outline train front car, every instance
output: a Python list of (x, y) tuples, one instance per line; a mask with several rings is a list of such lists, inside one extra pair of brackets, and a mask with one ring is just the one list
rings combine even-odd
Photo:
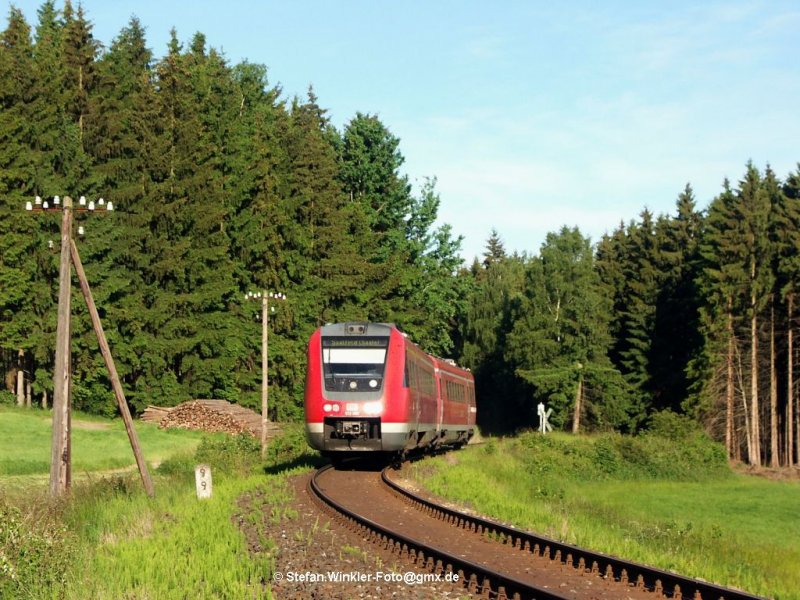
[(398, 452), (407, 444), (409, 428), (409, 390), (404, 386), (405, 338), (393, 325), (376, 323), (341, 323), (327, 325), (317, 330), (309, 341), (305, 399), (306, 434), (310, 445), (335, 459), (363, 452)]

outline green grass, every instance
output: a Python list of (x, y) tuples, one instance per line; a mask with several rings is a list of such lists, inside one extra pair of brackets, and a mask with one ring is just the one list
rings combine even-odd
[(783, 599), (800, 598), (800, 482), (777, 482), (731, 473), (710, 443), (699, 438), (679, 441), (611, 436), (593, 438), (559, 435), (544, 439), (537, 434), (526, 434), (517, 439), (494, 441), (414, 466), (416, 477), (434, 492), (515, 525), (582, 546), (760, 594)]
[(161, 484), (155, 500), (150, 500), (139, 491), (99, 494), (95, 488), (68, 513), (66, 519), (79, 538), (79, 567), (70, 572), (64, 597), (76, 600), (130, 598), (176, 599), (261, 598), (266, 596), (265, 583), (270, 581), (275, 559), (270, 555), (250, 555), (244, 537), (233, 518), (238, 496), (260, 488), (276, 489), (278, 476), (231, 479), (215, 484), (213, 498), (201, 501), (196, 498), (193, 478), (173, 477), (156, 481)]
[[(221, 599), (272, 598), (269, 585), (274, 567), (276, 544), (259, 533), (261, 552), (251, 552), (238, 523), (260, 523), (264, 504), (288, 517), (296, 518), (286, 477), (308, 467), (319, 458), (304, 443), (302, 425), (287, 427), (284, 435), (272, 442), (265, 462), (260, 459), (259, 443), (248, 436), (201, 435), (191, 432), (162, 431), (148, 425), (136, 423), (147, 460), (162, 462), (154, 472), (155, 499), (146, 497), (136, 472), (110, 473), (105, 469), (131, 464), (130, 447), (121, 423), (79, 415), (74, 420), (92, 422), (91, 428), (74, 430), (73, 447), (83, 446), (83, 466), (94, 471), (94, 476), (76, 479), (69, 497), (52, 501), (47, 494), (46, 469), (14, 466), (21, 456), (32, 465), (49, 457), (49, 421), (41, 412), (1, 408), (0, 413), (0, 460), (5, 472), (0, 477), (0, 596), (3, 600), (86, 599)], [(201, 501), (195, 495), (194, 466), (201, 462), (212, 465), (213, 498)], [(10, 480), (24, 479), (24, 494), (4, 494)], [(242, 495), (258, 498), (260, 503), (242, 503)], [(39, 478), (7, 474), (15, 473), (43, 475)]]
[[(50, 412), (0, 406), (0, 477), (11, 475), (45, 475), (49, 473), (52, 428)], [(77, 477), (82, 473), (124, 468), (135, 465), (135, 461), (127, 434), (121, 419), (109, 420), (74, 412), (72, 419), (72, 437), (71, 441), (73, 475)], [(135, 428), (147, 462), (151, 465), (156, 464), (177, 453), (192, 453), (203, 437), (203, 433), (181, 430), (161, 430), (154, 424), (135, 421)]]

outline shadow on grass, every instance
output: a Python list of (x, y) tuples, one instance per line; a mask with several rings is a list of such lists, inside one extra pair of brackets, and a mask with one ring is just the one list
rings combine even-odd
[(298, 469), (317, 469), (329, 463), (329, 460), (319, 455), (313, 455), (305, 454), (297, 457), (263, 466), (263, 473), (270, 475), (275, 475), (289, 470)]

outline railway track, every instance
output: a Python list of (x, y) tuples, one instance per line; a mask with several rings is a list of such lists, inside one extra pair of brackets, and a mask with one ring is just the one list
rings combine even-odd
[(326, 510), (365, 539), (391, 551), (402, 560), (435, 574), (457, 574), (467, 591), (487, 598), (561, 600), (583, 598), (615, 600), (621, 599), (669, 598), (684, 600), (757, 600), (758, 596), (685, 577), (563, 543), (437, 504), (405, 489), (391, 479), (389, 467), (380, 472), (338, 471), (324, 466), (309, 479), (309, 492)]

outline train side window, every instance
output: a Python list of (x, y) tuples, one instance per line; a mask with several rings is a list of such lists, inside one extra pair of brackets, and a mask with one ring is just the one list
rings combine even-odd
[(404, 388), (409, 388), (409, 356), (406, 350), (404, 366), (403, 383)]

